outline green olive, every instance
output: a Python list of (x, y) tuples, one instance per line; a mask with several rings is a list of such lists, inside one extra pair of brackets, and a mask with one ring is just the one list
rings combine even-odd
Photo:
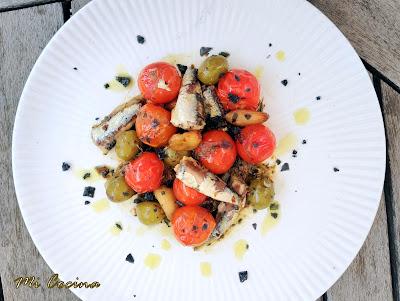
[(138, 144), (139, 144), (139, 140), (135, 131), (134, 130), (131, 130), (123, 132), (117, 136), (115, 150), (118, 157), (123, 160), (128, 161), (132, 159), (138, 153), (139, 149)]
[(135, 194), (134, 189), (133, 191), (131, 187), (129, 187), (125, 181), (124, 176), (113, 176), (106, 181), (105, 185), (106, 193), (109, 199), (114, 202), (121, 202), (129, 199)]
[(177, 165), (184, 156), (189, 156), (189, 151), (175, 151), (168, 147), (164, 149), (165, 156), (164, 160), (165, 164), (173, 168)]
[(155, 202), (146, 201), (138, 204), (137, 204), (136, 208), (136, 212), (140, 222), (146, 225), (150, 225), (159, 223), (165, 218), (165, 214), (159, 203)]
[(213, 85), (217, 83), (222, 74), (226, 73), (228, 70), (228, 62), (226, 58), (220, 55), (212, 55), (205, 60), (200, 66), (198, 70), (198, 79), (203, 83), (207, 85)]
[(273, 183), (268, 180), (262, 179), (255, 179), (250, 183), (249, 190), (248, 201), (255, 209), (259, 210), (267, 208), (273, 200), (275, 194), (273, 186)]

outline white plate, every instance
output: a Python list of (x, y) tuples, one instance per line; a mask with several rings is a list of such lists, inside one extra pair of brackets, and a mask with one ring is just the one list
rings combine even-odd
[[(13, 142), (13, 170), (17, 195), (25, 222), (37, 247), (50, 266), (64, 280), (100, 281), (99, 289), (74, 289), (77, 296), (88, 300), (314, 300), (329, 288), (345, 270), (360, 248), (372, 224), (380, 199), (385, 167), (385, 147), (384, 130), (378, 102), (368, 75), (353, 48), (333, 24), (317, 10), (305, 1), (296, 0), (242, 1), (191, 1), (99, 0), (93, 2), (78, 13), (57, 33), (43, 52), (31, 73), (21, 98), (15, 123)], [(212, 54), (228, 50), (230, 66), (263, 70), (261, 81), (267, 109), (271, 116), (268, 123), (279, 139), (289, 133), (308, 143), (296, 145), (297, 159), (289, 153), (279, 158), (290, 164), (290, 171), (278, 172), (277, 195), (282, 207), (281, 221), (264, 236), (260, 234), (261, 223), (267, 212), (261, 212), (245, 220), (239, 228), (208, 253), (192, 251), (179, 245), (169, 236), (172, 248), (169, 252), (159, 248), (164, 234), (157, 229), (143, 232), (136, 219), (127, 214), (125, 206), (113, 204), (102, 213), (95, 213), (92, 207), (84, 205), (83, 189), (87, 184), (73, 175), (75, 171), (61, 172), (61, 162), (68, 161), (76, 168), (87, 168), (114, 161), (101, 155), (90, 139), (89, 132), (94, 119), (107, 113), (126, 98), (126, 93), (114, 93), (104, 89), (102, 85), (115, 75), (117, 65), (123, 65), (134, 77), (142, 67), (171, 53), (184, 53), (183, 61), (198, 63), (201, 59), (198, 53), (201, 46), (213, 46)], [(251, 246), (241, 262), (234, 258), (232, 245), (239, 239), (246, 239)], [(306, 125), (296, 125), (292, 112), (304, 106), (311, 112), (311, 119)], [(149, 252), (159, 254), (162, 258), (159, 268), (151, 270), (144, 265), (144, 258)], [(201, 276), (199, 264), (204, 261), (212, 263), (212, 277)], [(123, 231), (118, 235), (110, 235), (110, 228), (117, 220), (123, 224)], [(95, 201), (105, 196), (102, 182), (96, 182)], [(238, 271), (247, 270), (249, 277), (245, 283), (239, 283)], [(136, 34), (142, 34), (147, 40), (143, 45), (137, 43)], [(133, 264), (124, 261), (129, 252), (136, 259)], [(285, 61), (278, 60), (275, 53), (284, 50)], [(255, 232), (251, 224), (255, 221), (260, 224)], [(289, 80), (286, 87), (280, 83), (284, 79)]]

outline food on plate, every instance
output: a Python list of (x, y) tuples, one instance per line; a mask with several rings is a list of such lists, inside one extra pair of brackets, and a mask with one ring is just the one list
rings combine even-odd
[(116, 142), (116, 135), (129, 129), (134, 125), (136, 116), (141, 106), (142, 101), (144, 100), (142, 96), (137, 96), (127, 102), (122, 104), (117, 107), (108, 115), (103, 118), (100, 123), (96, 124), (92, 127), (91, 136), (93, 141), (103, 152), (105, 154), (115, 146)]
[(114, 202), (122, 202), (133, 198), (136, 205), (132, 211), (141, 223), (149, 226), (170, 221), (176, 239), (185, 246), (201, 247), (212, 244), (220, 239), (236, 224), (241, 222), (243, 209), (250, 206), (258, 210), (269, 208), (274, 199), (274, 174), (276, 161), (273, 155), (276, 145), (275, 137), (271, 130), (263, 124), (269, 119), (268, 114), (258, 110), (264, 105), (260, 100), (260, 87), (256, 77), (246, 70), (230, 69), (226, 56), (213, 54), (204, 60), (197, 70), (194, 66), (172, 65), (161, 62), (148, 65), (141, 71), (138, 81), (142, 96), (138, 96), (117, 108), (92, 129), (92, 140), (106, 153), (115, 146), (116, 155), (122, 161), (117, 168), (99, 167), (99, 171), (107, 180), (105, 186), (107, 197)]
[(258, 82), (256, 77), (251, 73), (245, 70), (233, 69), (228, 72), (219, 80), (218, 85), (217, 94), (225, 110), (229, 111), (237, 109), (246, 109), (256, 111), (258, 107), (260, 99), (260, 86)]
[(136, 131), (139, 138), (142, 142), (153, 147), (158, 147), (167, 145), (170, 138), (176, 132), (176, 128), (172, 125), (170, 121), (171, 117), (171, 113), (163, 108), (154, 104), (148, 103), (142, 107), (138, 113), (136, 121)]
[(140, 73), (138, 79), (138, 85), (143, 97), (153, 103), (158, 104), (163, 104), (171, 101), (175, 99), (178, 95), (182, 80), (178, 71), (174, 66), (164, 62), (157, 62), (149, 65), (144, 68)]
[(183, 76), (182, 83), (176, 104), (171, 113), (171, 123), (175, 126), (181, 128), (185, 130), (199, 130), (203, 129), (205, 125), (203, 99), (201, 86), (196, 76), (197, 70), (193, 66), (190, 68), (188, 68)]

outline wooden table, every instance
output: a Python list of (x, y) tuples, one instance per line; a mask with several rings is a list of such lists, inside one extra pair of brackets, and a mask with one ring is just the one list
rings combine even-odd
[[(386, 128), (387, 154), (387, 168), (384, 189), (379, 209), (373, 226), (365, 243), (354, 261), (344, 274), (319, 300), (340, 301), (344, 300), (377, 301), (400, 300), (399, 284), (400, 280), (400, 99), (400, 0), (310, 0), (336, 24), (351, 42), (359, 54), (370, 74), (380, 102)], [(28, 233), (20, 213), (14, 191), (11, 167), (11, 137), (16, 109), (24, 84), (35, 61), (54, 33), (78, 10), (91, 0), (0, 0), (0, 177), (1, 181), (0, 202), (0, 264), (2, 291), (0, 285), (0, 300), (78, 300), (76, 296), (68, 290), (60, 290), (20, 288), (15, 290), (13, 279), (19, 275), (36, 275), (43, 279), (47, 278), (52, 272), (39, 254)]]

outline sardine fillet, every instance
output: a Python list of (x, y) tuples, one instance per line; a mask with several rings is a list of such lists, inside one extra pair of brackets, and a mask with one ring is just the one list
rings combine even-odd
[(141, 103), (143, 100), (143, 96), (136, 96), (127, 102), (122, 104), (117, 107), (108, 115), (103, 118), (100, 123), (93, 125), (91, 132), (91, 136), (93, 141), (103, 152), (105, 154), (114, 147), (115, 143), (115, 138), (118, 133), (125, 131), (131, 128), (135, 122), (135, 118), (138, 112), (141, 107)]
[(215, 175), (211, 173), (201, 166), (197, 161), (192, 158), (188, 157), (183, 157), (179, 164), (175, 166), (176, 177), (180, 180), (186, 185), (200, 192), (209, 197), (219, 201), (229, 203), (238, 206), (242, 204), (242, 198), (237, 194), (227, 187), (226, 183), (219, 178)]
[(182, 80), (182, 86), (180, 90), (176, 104), (174, 108), (171, 113), (171, 122), (174, 126), (179, 127), (186, 130), (199, 130), (203, 129), (205, 125), (204, 116), (204, 111), (203, 98), (200, 84), (196, 77), (196, 69), (192, 68), (188, 68), (185, 73)]
[(205, 112), (208, 117), (213, 118), (223, 116), (223, 110), (222, 105), (221, 105), (217, 95), (216, 96), (215, 87), (213, 86), (207, 86), (205, 90), (203, 91), (204, 103)]

